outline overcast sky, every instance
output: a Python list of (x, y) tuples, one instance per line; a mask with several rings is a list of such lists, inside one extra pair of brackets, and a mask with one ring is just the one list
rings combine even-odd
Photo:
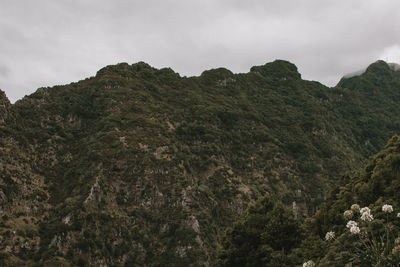
[(400, 62), (400, 0), (250, 0), (61, 0), (0, 0), (0, 86), (12, 102), (34, 92), (39, 87), (70, 83), (95, 75), (96, 71), (104, 66), (121, 62), (133, 63), (144, 61), (157, 68), (170, 67), (183, 76), (199, 75), (204, 70), (224, 66), (234, 72), (248, 72), (251, 66), (264, 64), (277, 59), (286, 59), (296, 64), (304, 79), (317, 80), (328, 86), (334, 86), (344, 74), (358, 70), (381, 58), (390, 62)]

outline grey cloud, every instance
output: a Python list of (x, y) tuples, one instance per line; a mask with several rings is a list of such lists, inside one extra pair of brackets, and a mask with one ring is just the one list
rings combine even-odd
[(396, 0), (360, 0), (346, 1), (296, 0), (271, 0), (267, 1), (255, 0), (206, 0), (202, 1), (186, 0), (141, 1), (131, 0), (82, 0), (59, 1), (45, 0), (29, 1), (1, 0), (0, 5), (0, 52), (1, 64), (9, 70), (8, 76), (0, 76), (0, 86), (13, 101), (33, 91), (38, 87), (67, 83), (93, 75), (104, 65), (126, 62), (132, 63), (143, 60), (156, 67), (171, 67), (182, 75), (198, 75), (206, 69), (224, 66), (235, 72), (247, 72), (251, 66), (263, 64), (278, 58), (289, 60), (297, 65), (304, 78), (316, 80), (331, 86), (336, 84), (342, 75), (362, 68), (380, 58), (385, 57), (400, 61), (400, 29), (397, 25), (400, 18), (400, 2)]
[(6, 78), (9, 76), (11, 71), (6, 66), (2, 65), (0, 65), (0, 76)]

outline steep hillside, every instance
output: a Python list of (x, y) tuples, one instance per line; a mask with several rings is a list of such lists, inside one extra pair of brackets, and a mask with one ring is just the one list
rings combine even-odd
[(270, 196), (266, 196), (260, 199), (253, 205), (228, 228), (219, 255), (219, 265), (232, 267), (239, 266), (328, 266), (336, 267), (349, 266), (400, 266), (400, 197), (398, 193), (400, 188), (400, 136), (395, 136), (389, 142), (385, 148), (376, 155), (370, 158), (365, 168), (356, 175), (351, 178), (347, 184), (336, 188), (332, 195), (312, 217), (305, 219), (303, 227), (299, 227), (299, 220), (294, 220), (292, 212), (284, 208), (277, 200)]
[[(311, 214), (341, 180), (341, 176), (357, 170), (368, 156), (382, 148), (386, 140), (400, 130), (400, 112), (397, 108), (399, 72), (392, 70), (383, 62), (373, 63), (364, 75), (342, 80), (336, 88), (328, 88), (316, 82), (302, 80), (295, 65), (279, 60), (262, 66), (253, 67), (249, 73), (235, 74), (223, 68), (206, 71), (199, 77), (182, 77), (170, 69), (155, 69), (144, 63), (129, 65), (125, 63), (103, 68), (93, 77), (70, 85), (42, 88), (11, 106), (4, 96), (0, 96), (0, 161), (1, 241), (0, 246), (3, 264), (25, 263), (123, 266), (140, 265), (209, 265), (214, 262), (222, 231), (255, 200), (264, 195), (271, 194), (293, 208), (296, 216), (301, 217)], [(385, 80), (384, 87), (379, 88), (373, 79)]]
[[(350, 179), (349, 183), (339, 188), (315, 215), (305, 222), (308, 239), (304, 243), (300, 251), (313, 260), (319, 262), (319, 266), (344, 266), (351, 263), (361, 266), (397, 266), (400, 262), (400, 197), (398, 193), (400, 188), (400, 136), (395, 136), (389, 142), (385, 148), (370, 159), (363, 170), (358, 174)], [(357, 222), (360, 234), (352, 233), (346, 225), (351, 220)], [(361, 216), (359, 207), (369, 207), (371, 216)], [(328, 241), (322, 241), (328, 231), (334, 231), (334, 239)]]
[[(344, 78), (338, 83), (338, 87), (347, 88), (352, 91), (350, 103), (345, 107), (340, 107), (339, 111), (344, 117), (355, 118), (354, 123), (357, 124), (353, 128), (354, 134), (362, 139), (358, 141), (365, 141), (366, 146), (371, 144), (376, 154), (391, 137), (388, 133), (398, 134), (399, 122), (396, 118), (399, 114), (397, 106), (400, 100), (400, 72), (397, 67), (390, 65), (383, 61), (378, 61), (369, 66), (362, 75), (346, 79)], [(366, 150), (362, 150), (365, 155), (369, 154)]]

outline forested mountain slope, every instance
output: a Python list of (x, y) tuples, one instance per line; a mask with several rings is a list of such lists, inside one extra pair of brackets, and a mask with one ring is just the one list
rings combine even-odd
[(152, 266), (213, 265), (224, 229), (254, 201), (262, 196), (270, 194), (292, 208), (297, 217), (310, 216), (329, 194), (331, 189), (347, 180), (341, 177), (358, 170), (367, 157), (383, 148), (386, 141), (400, 130), (400, 111), (397, 106), (400, 99), (400, 74), (383, 61), (375, 62), (360, 76), (341, 80), (337, 87), (329, 88), (317, 82), (302, 80), (296, 66), (286, 61), (279, 60), (251, 68), (249, 73), (235, 74), (224, 68), (205, 71), (198, 77), (182, 77), (170, 69), (156, 69), (142, 62), (131, 65), (124, 63), (103, 68), (93, 77), (69, 85), (38, 89), (35, 93), (11, 105), (3, 93), (0, 97), (0, 149), (1, 259), (5, 265), (28, 264), (131, 266), (135, 264)]

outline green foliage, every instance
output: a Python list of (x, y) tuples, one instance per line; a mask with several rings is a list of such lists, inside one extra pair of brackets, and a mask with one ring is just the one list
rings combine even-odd
[(220, 253), (219, 257), (221, 266), (274, 266), (278, 263), (290, 266), (291, 262), (288, 256), (292, 249), (296, 247), (301, 241), (302, 235), (299, 222), (294, 217), (291, 211), (284, 207), (283, 204), (268, 196), (257, 201), (254, 206), (251, 206), (243, 217), (237, 220), (232, 227), (228, 229), (223, 242), (223, 248)]
[[(390, 140), (385, 149), (370, 159), (365, 168), (360, 174), (350, 179), (348, 184), (335, 191), (333, 195), (312, 218), (306, 221), (305, 228), (308, 236), (319, 236), (319, 240), (314, 241), (315, 245), (321, 241), (327, 231), (334, 231), (336, 236), (335, 240), (331, 242), (325, 242), (325, 246), (307, 246), (304, 242), (297, 250), (304, 260), (306, 255), (312, 255), (313, 260), (318, 258), (321, 266), (343, 266), (349, 263), (358, 264), (362, 266), (396, 266), (399, 262), (398, 245), (400, 241), (395, 241), (400, 235), (400, 221), (396, 214), (400, 212), (400, 200), (398, 194), (398, 184), (400, 180), (398, 159), (400, 154), (400, 138), (396, 136)], [(359, 212), (354, 212), (351, 218), (344, 218), (343, 212), (355, 203), (370, 207), (374, 219), (370, 222), (361, 220)], [(346, 225), (348, 220), (355, 220), (361, 230), (360, 234), (351, 234)], [(382, 210), (384, 204), (393, 205), (394, 212), (386, 213)]]

